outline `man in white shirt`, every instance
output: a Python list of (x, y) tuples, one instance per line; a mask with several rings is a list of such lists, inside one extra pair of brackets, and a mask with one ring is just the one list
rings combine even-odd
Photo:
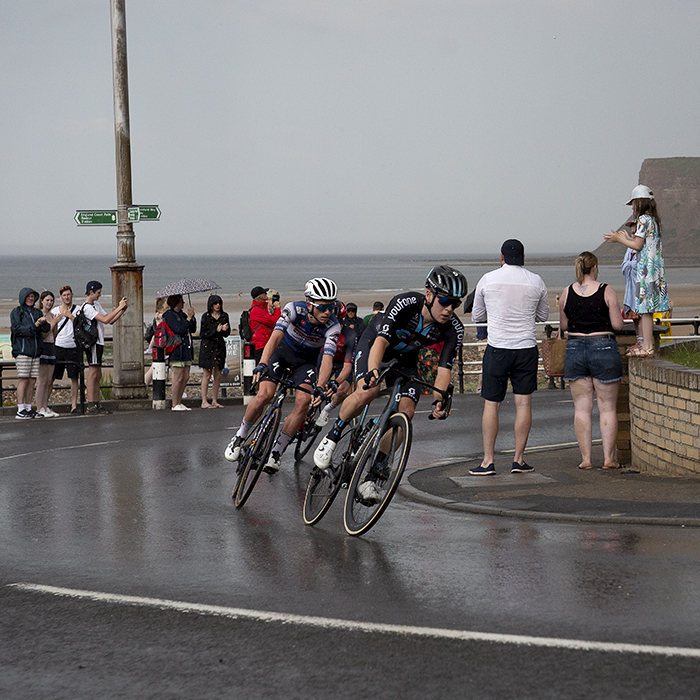
[(55, 345), (56, 361), (52, 383), (57, 379), (61, 380), (66, 372), (71, 382), (71, 414), (78, 414), (77, 404), (79, 384), (79, 367), (82, 363), (81, 351), (76, 346), (73, 333), (73, 327), (74, 313), (78, 307), (73, 302), (73, 290), (68, 284), (60, 288), (59, 292), (62, 303), (54, 307), (51, 313), (55, 316), (62, 316), (56, 327)]
[(118, 307), (108, 314), (99, 302), (102, 292), (102, 284), (97, 281), (89, 281), (86, 286), (86, 301), (82, 306), (82, 311), (86, 318), (98, 320), (98, 340), (86, 353), (89, 368), (86, 383), (87, 402), (86, 415), (109, 413), (99, 404), (100, 394), (100, 386), (102, 359), (104, 347), (104, 324), (114, 324), (123, 314), (127, 308), (127, 297), (122, 298)]
[(507, 390), (508, 380), (512, 384), (516, 409), (515, 429), (515, 452), (511, 473), (531, 472), (534, 468), (524, 462), (524, 453), (532, 421), (531, 406), (531, 395), (537, 388), (538, 355), (535, 323), (547, 320), (549, 313), (548, 293), (545, 284), (540, 277), (524, 268), (524, 246), (516, 238), (505, 241), (501, 249), (501, 267), (484, 275), (476, 286), (472, 316), (473, 321), (480, 323), (487, 322), (488, 342), (483, 358), (481, 395), (484, 400), (482, 427), (484, 455), (481, 465), (469, 470), (472, 475), (492, 475), (496, 473), (494, 462), (495, 445), (499, 427), (499, 411)]

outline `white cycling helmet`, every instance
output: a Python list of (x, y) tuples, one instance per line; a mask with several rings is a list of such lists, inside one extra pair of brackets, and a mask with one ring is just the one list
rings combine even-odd
[(634, 199), (654, 199), (654, 195), (650, 188), (644, 185), (637, 185), (632, 191), (630, 199), (626, 204), (631, 206)]
[(306, 283), (305, 290), (305, 294), (306, 298), (315, 301), (323, 301), (332, 302), (336, 300), (338, 291), (337, 286), (333, 281), (327, 278), (313, 278)]

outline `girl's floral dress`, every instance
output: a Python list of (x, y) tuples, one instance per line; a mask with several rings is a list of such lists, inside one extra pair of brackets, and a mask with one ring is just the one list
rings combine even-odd
[(636, 293), (637, 298), (635, 311), (639, 314), (669, 311), (670, 307), (665, 277), (665, 269), (663, 256), (661, 235), (656, 221), (647, 214), (643, 214), (638, 220), (635, 235), (644, 239), (645, 243), (639, 254), (639, 260), (637, 266)]

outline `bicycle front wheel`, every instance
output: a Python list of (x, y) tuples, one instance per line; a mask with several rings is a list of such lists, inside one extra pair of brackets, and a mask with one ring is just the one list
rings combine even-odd
[(412, 425), (407, 415), (399, 412), (392, 415), (386, 425), (378, 442), (376, 432), (370, 435), (360, 452), (346, 498), (344, 509), (344, 525), (348, 535), (357, 536), (366, 533), (375, 525), (389, 504), (397, 488), (406, 466), (409, 456), (412, 438)]
[(334, 451), (332, 460), (328, 469), (322, 470), (317, 467), (313, 468), (306, 492), (303, 508), (303, 520), (308, 525), (312, 525), (320, 521), (332, 504), (343, 483), (345, 474), (344, 464), (354, 432), (348, 429), (341, 437)]
[(245, 453), (242, 457), (242, 467), (233, 496), (236, 508), (241, 508), (252, 492), (269, 456), (276, 437), (281, 417), (281, 407), (275, 406), (257, 429), (249, 446), (244, 447)]

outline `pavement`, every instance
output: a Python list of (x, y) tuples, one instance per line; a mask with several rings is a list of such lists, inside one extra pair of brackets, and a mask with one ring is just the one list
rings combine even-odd
[[(700, 527), (700, 477), (664, 477), (641, 473), (630, 467), (613, 470), (593, 469), (579, 470), (580, 453), (576, 445), (562, 447), (526, 450), (526, 461), (536, 469), (533, 473), (511, 474), (512, 452), (497, 453), (495, 463), (497, 472), (496, 476), (471, 476), (468, 469), (481, 463), (479, 456), (450, 459), (427, 466), (407, 468), (398, 492), (412, 500), (453, 511), (528, 519), (692, 527)], [(71, 431), (79, 442), (83, 433), (90, 435), (92, 421), (110, 419), (106, 416), (101, 418), (88, 417), (71, 420)], [(130, 402), (102, 402), (109, 410), (140, 409), (147, 415), (151, 405), (150, 400), (135, 400)], [(2, 422), (13, 420), (16, 408), (5, 407), (0, 413)], [(602, 447), (594, 444), (593, 464), (603, 464)], [(69, 405), (54, 406), (60, 413), (68, 413)], [(240, 404), (240, 399), (226, 399), (223, 403)]]
[[(700, 478), (658, 476), (642, 473), (628, 466), (615, 470), (597, 468), (586, 470), (578, 469), (580, 454), (578, 446), (526, 451), (526, 462), (535, 468), (535, 472), (511, 475), (512, 453), (496, 454), (496, 476), (471, 476), (468, 469), (480, 465), (480, 457), (469, 460), (455, 459), (428, 467), (408, 469), (398, 491), (407, 498), (450, 510), (479, 514), (546, 520), (700, 527)], [(598, 444), (593, 451), (593, 462), (603, 465), (602, 448)]]

